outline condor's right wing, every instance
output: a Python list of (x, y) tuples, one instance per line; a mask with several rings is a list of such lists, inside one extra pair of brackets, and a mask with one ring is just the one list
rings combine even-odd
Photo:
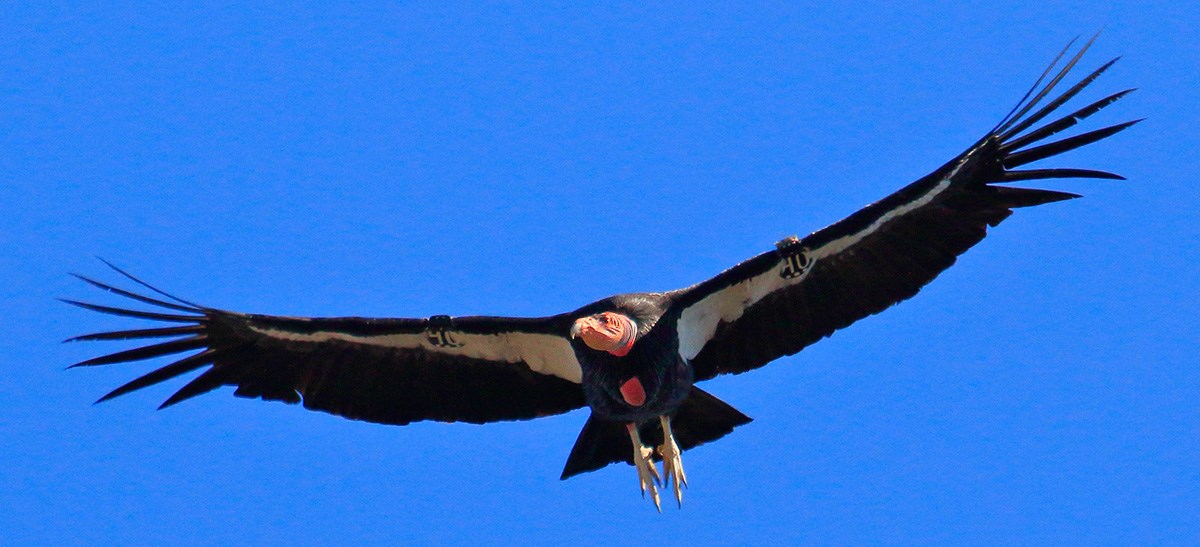
[(175, 302), (149, 297), (80, 276), (86, 283), (158, 309), (147, 311), (72, 301), (66, 302), (93, 311), (168, 325), (83, 335), (70, 340), (156, 340), (160, 341), (84, 361), (73, 366), (94, 366), (139, 361), (170, 355), (183, 356), (102, 396), (102, 401), (201, 369), (206, 369), (164, 402), (160, 409), (224, 386), (235, 386), (237, 396), (282, 401), (358, 420), (400, 425), (422, 420), (481, 423), (505, 420), (522, 420), (561, 413), (584, 406), (580, 366), (566, 336), (574, 319), (566, 315), (543, 318), (465, 317), (436, 316), (426, 319), (312, 318), (244, 314), (205, 307), (173, 298), (130, 276), (135, 281)]

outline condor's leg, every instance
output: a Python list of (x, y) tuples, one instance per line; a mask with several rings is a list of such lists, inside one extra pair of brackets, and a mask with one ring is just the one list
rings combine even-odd
[(681, 484), (687, 487), (687, 481), (681, 458), (681, 451), (674, 439), (670, 424), (670, 418), (664, 414), (660, 419), (665, 442), (659, 447), (659, 453), (663, 460), (664, 474), (664, 485), (669, 480), (672, 484), (675, 496), (680, 507), (682, 506), (682, 499)]
[(634, 453), (633, 460), (638, 473), (641, 491), (644, 499), (647, 490), (649, 490), (657, 509), (661, 513), (661, 503), (657, 485), (661, 481), (652, 458), (654, 451), (642, 443), (635, 423), (627, 423), (626, 427), (631, 439)]

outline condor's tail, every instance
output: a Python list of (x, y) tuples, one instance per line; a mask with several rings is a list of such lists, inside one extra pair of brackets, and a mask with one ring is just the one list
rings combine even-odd
[[(690, 393), (671, 420), (671, 427), (675, 440), (683, 450), (716, 440), (732, 432), (734, 428), (753, 420), (716, 397), (693, 386)], [(624, 423), (601, 419), (593, 413), (583, 427), (565, 465), (561, 479), (596, 470), (615, 462), (633, 463), (630, 442)], [(657, 446), (663, 442), (663, 433), (657, 420), (639, 425), (639, 434), (643, 442), (650, 446)]]

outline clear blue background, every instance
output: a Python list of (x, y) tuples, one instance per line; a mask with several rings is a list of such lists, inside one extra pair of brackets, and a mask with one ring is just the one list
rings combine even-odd
[[(0, 312), (0, 543), (563, 543), (1196, 543), (1200, 538), (1200, 369), (1197, 364), (1198, 253), (1197, 104), (1200, 17), (1187, 2), (1037, 2), (868, 7), (858, 2), (764, 3), (734, 7), (693, 3), (327, 5), (149, 2), (121, 9), (35, 1), (0, 6)], [(1115, 170), (1130, 181), (1057, 181), (1049, 186), (1086, 194), (1088, 198), (1020, 212), (915, 299), (757, 372), (710, 382), (704, 387), (757, 419), (725, 439), (685, 454), (690, 480), (683, 508), (658, 514), (638, 496), (634, 470), (620, 465), (561, 483), (557, 478), (586, 411), (536, 421), (479, 426), (426, 423), (400, 428), (358, 423), (285, 405), (234, 399), (226, 389), (159, 413), (153, 410), (181, 381), (94, 406), (90, 402), (154, 365), (136, 364), (64, 372), (66, 365), (124, 345), (58, 343), (68, 336), (132, 324), (61, 305), (54, 296), (115, 301), (65, 275), (71, 271), (118, 281), (93, 256), (100, 255), (182, 296), (232, 310), (301, 315), (552, 314), (618, 292), (671, 289), (702, 280), (791, 234), (802, 235), (839, 219), (941, 164), (994, 125), (1071, 36), (1107, 29), (1081, 68), (1126, 56), (1084, 99), (1131, 87), (1142, 88), (1088, 126), (1150, 117), (1135, 129), (1051, 164)]]

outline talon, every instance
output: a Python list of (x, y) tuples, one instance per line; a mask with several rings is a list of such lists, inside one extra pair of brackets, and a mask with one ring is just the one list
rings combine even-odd
[(644, 499), (648, 489), (657, 509), (661, 514), (661, 501), (658, 489), (661, 479), (652, 458), (654, 453), (653, 449), (642, 444), (635, 423), (626, 424), (634, 449), (633, 461), (638, 473), (640, 490)]
[(658, 451), (663, 461), (664, 477), (664, 487), (666, 482), (670, 480), (679, 507), (682, 508), (682, 491), (681, 486), (687, 487), (687, 479), (682, 465), (681, 452), (673, 436), (670, 425), (670, 419), (666, 416), (660, 416), (660, 422), (663, 430), (664, 440)]

